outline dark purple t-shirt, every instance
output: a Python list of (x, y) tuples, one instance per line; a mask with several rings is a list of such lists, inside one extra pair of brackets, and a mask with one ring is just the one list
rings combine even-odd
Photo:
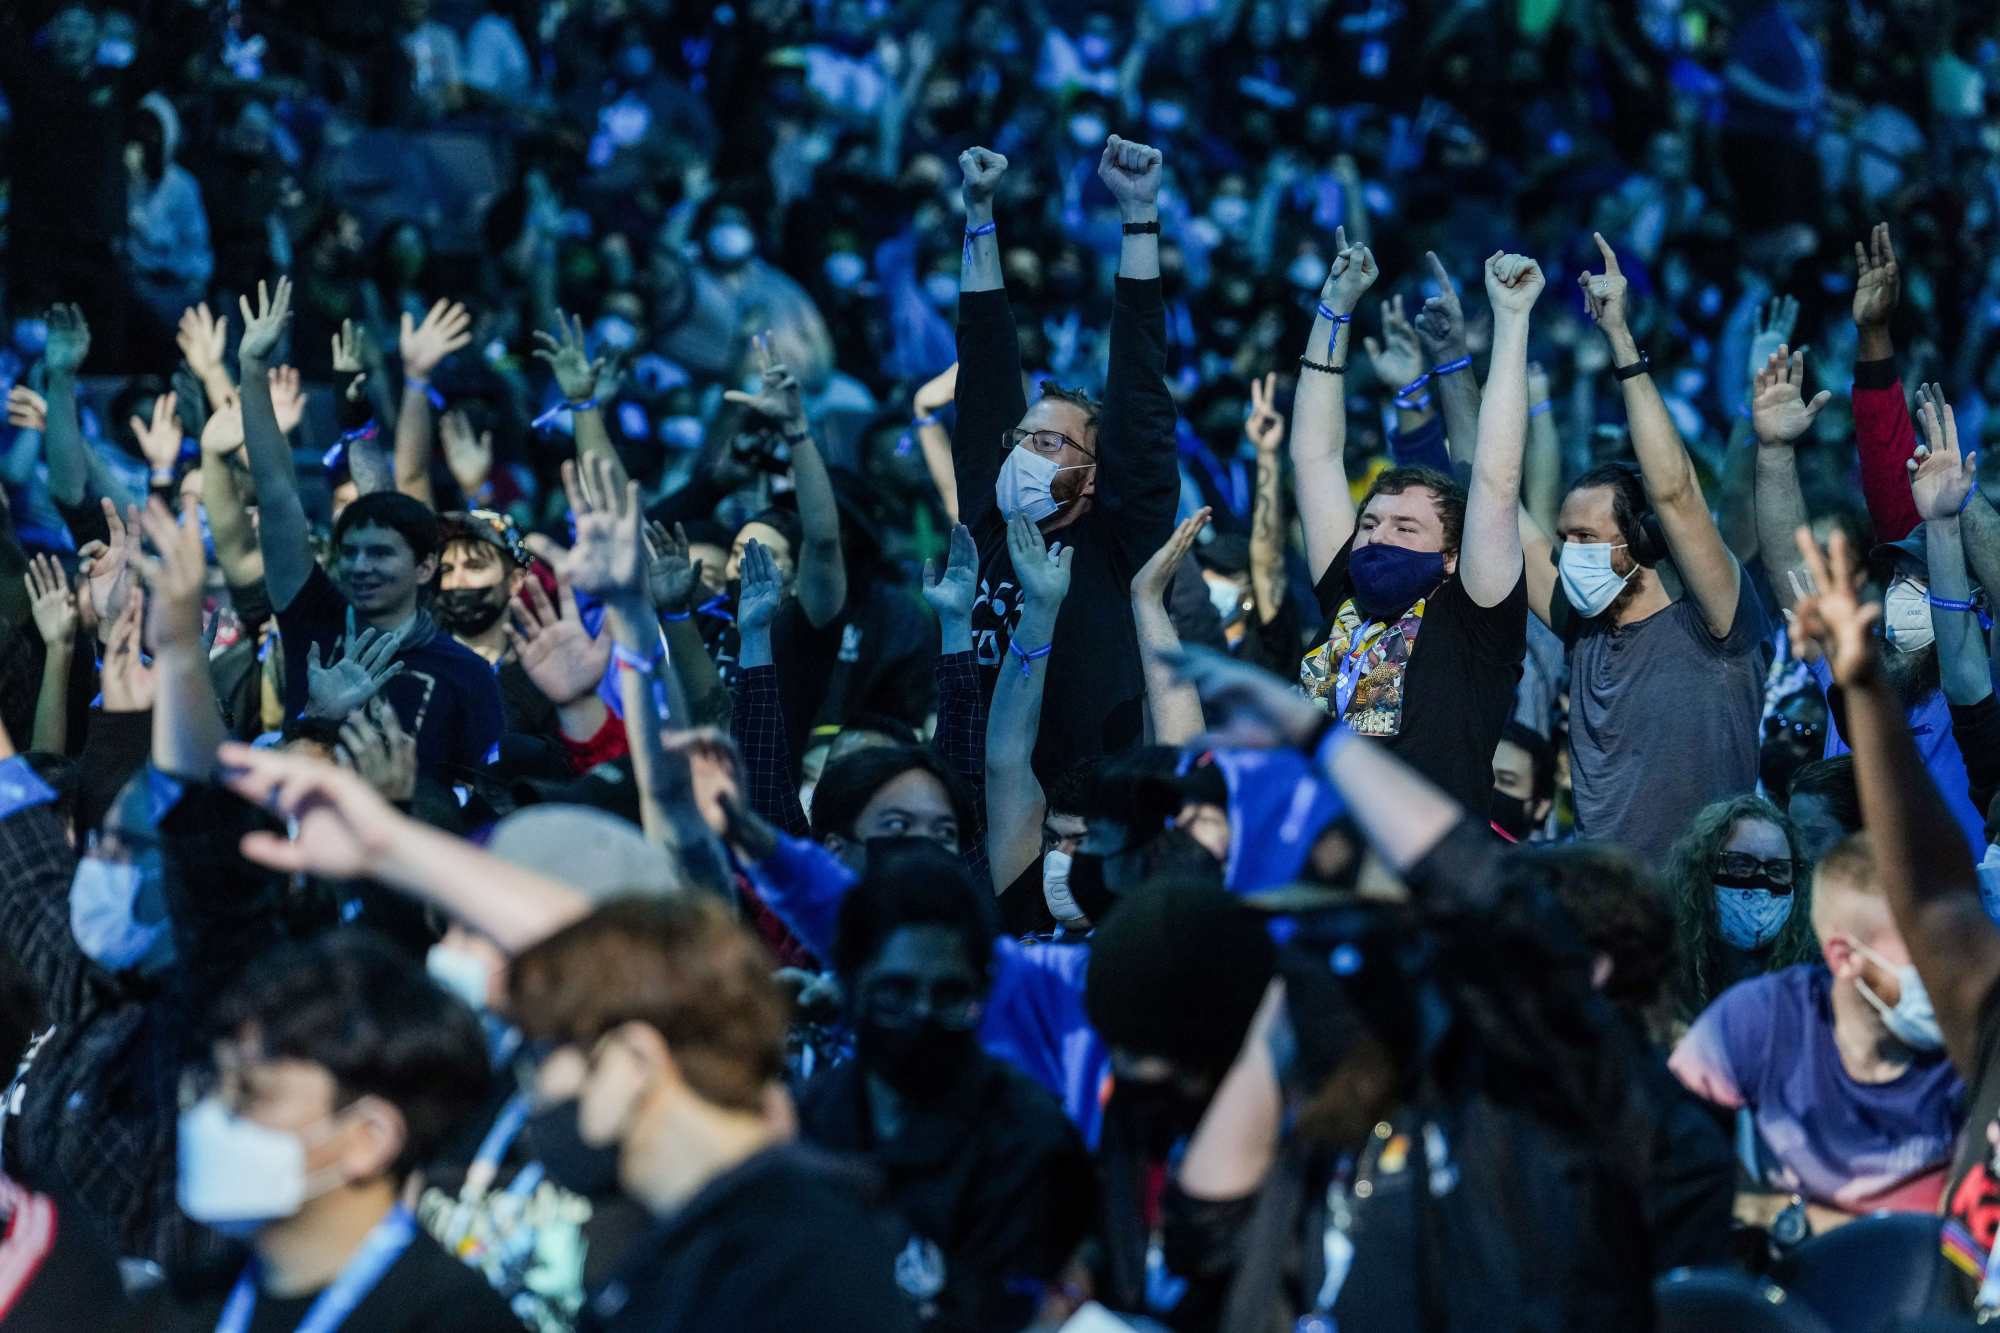
[(1898, 1078), (1879, 1084), (1859, 1083), (1847, 1073), (1835, 1044), (1829, 974), (1819, 964), (1801, 964), (1740, 983), (1724, 992), (1698, 1018), (1672, 1054), (1670, 1066), (1688, 1088), (1719, 1106), (1749, 1109), (1758, 1130), (1760, 1166), (1767, 1184), (1803, 1194), (1808, 1200), (1857, 1213), (1879, 1209), (1935, 1212), (1965, 1108), (1964, 1087), (1943, 1051), (1919, 1056)]

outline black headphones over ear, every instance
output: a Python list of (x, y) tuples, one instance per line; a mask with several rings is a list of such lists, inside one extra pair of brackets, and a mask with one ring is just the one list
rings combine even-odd
[[(1671, 555), (1660, 519), (1648, 501), (1640, 471), (1635, 464), (1621, 462), (1613, 465), (1631, 476), (1641, 503), (1636, 509), (1634, 527), (1628, 542), (1628, 552), (1638, 565), (1650, 569)], [(1565, 539), (1558, 535), (1551, 547), (1551, 563), (1558, 563)]]

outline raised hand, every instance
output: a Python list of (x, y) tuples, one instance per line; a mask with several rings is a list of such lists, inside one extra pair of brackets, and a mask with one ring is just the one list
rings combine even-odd
[(593, 637), (582, 620), (573, 588), (565, 581), (559, 585), (560, 609), (552, 604), (538, 580), (531, 578), (523, 582), (523, 596), (509, 600), (508, 638), (522, 667), (536, 687), (560, 708), (591, 695), (603, 678), (610, 659), (612, 643), (610, 634), (600, 633)]
[(1816, 417), (1831, 398), (1831, 392), (1822, 389), (1808, 404), (1803, 397), (1805, 348), (1793, 353), (1781, 343), (1768, 357), (1756, 374), (1752, 397), (1752, 423), (1758, 442), (1766, 446), (1789, 446), (1807, 433)]
[(16, 428), (40, 432), (46, 430), (47, 418), (47, 401), (41, 394), (24, 384), (16, 384), (9, 389), (6, 402), (8, 424)]
[(173, 391), (157, 394), (154, 400), (150, 423), (136, 414), (129, 418), (128, 424), (135, 436), (142, 455), (155, 474), (171, 472), (179, 457), (183, 438), (180, 423), (175, 414), (178, 398)]
[(1162, 176), (1163, 154), (1156, 148), (1111, 135), (1101, 155), (1096, 172), (1124, 212), (1149, 211), (1155, 209)]
[(740, 632), (746, 636), (768, 632), (783, 600), (783, 581), (773, 556), (761, 543), (752, 540), (746, 543), (740, 566), (739, 593), (737, 612)]
[(557, 571), (562, 581), (609, 602), (630, 605), (647, 597), (640, 530), (642, 520), (636, 481), (618, 485), (610, 459), (594, 454), (579, 462), (565, 460), (560, 471), (575, 521), (576, 539)]
[(223, 360), (227, 341), (228, 321), (226, 315), (217, 319), (204, 302), (183, 311), (178, 324), (176, 343), (191, 371), (206, 384), (223, 375)]
[(267, 380), (271, 393), (275, 417), (281, 433), (287, 433), (296, 427), (303, 418), (307, 397), (302, 388), (300, 374), (294, 366), (279, 366), (271, 369)]
[(1326, 715), (1289, 683), (1268, 672), (1201, 646), (1184, 646), (1165, 658), (1179, 680), (1196, 687), (1208, 716), (1220, 716), (1226, 720), (1214, 738), (1222, 743), (1240, 747), (1265, 748), (1302, 745), (1326, 721)]
[(46, 368), (50, 374), (72, 375), (80, 368), (87, 356), (91, 345), (91, 334), (81, 308), (73, 304), (58, 303), (49, 308), (46, 318), (48, 332), (44, 352)]
[(455, 481), (469, 499), (481, 492), (490, 477), (494, 458), (493, 438), (490, 431), (475, 432), (464, 411), (454, 410), (443, 414), (439, 424), (439, 436), (443, 457)]
[(1426, 258), (1432, 279), (1440, 291), (1427, 299), (1412, 321), (1425, 351), (1434, 366), (1461, 358), (1466, 354), (1465, 319), (1458, 290), (1449, 272), (1434, 251), (1426, 251)]
[(308, 690), (307, 716), (341, 721), (374, 697), (389, 680), (402, 673), (405, 664), (394, 659), (401, 645), (400, 635), (363, 626), (357, 629), (350, 613), (348, 629), (331, 664), (321, 665), (319, 644), (310, 644), (307, 662)]
[(206, 653), (202, 632), (202, 600), (206, 583), (206, 561), (198, 501), (192, 497), (184, 499), (179, 524), (158, 497), (150, 500), (138, 521), (157, 554), (151, 557), (141, 553), (133, 557), (148, 594), (147, 636), (155, 655), (178, 649)]
[(426, 381), (442, 360), (471, 343), (471, 315), (461, 303), (440, 300), (433, 305), (419, 325), (406, 311), (401, 317), (400, 336), (400, 351), (406, 379)]
[(962, 175), (962, 197), (968, 215), (976, 213), (990, 213), (993, 198), (1001, 177), (1009, 167), (1008, 158), (983, 147), (972, 147), (961, 153), (958, 160)]
[(1953, 518), (1961, 513), (1976, 484), (1977, 453), (1961, 455), (1954, 414), (1936, 383), (1919, 387), (1916, 393), (1917, 417), (1925, 437), (1908, 464), (1914, 503), (1924, 520)]
[(549, 365), (560, 390), (571, 403), (581, 403), (595, 399), (599, 378), (606, 370), (605, 358), (591, 358), (588, 353), (581, 319), (558, 311), (554, 335), (538, 329), (534, 331), (534, 338), (540, 344), (534, 352), (535, 357)]
[(240, 399), (233, 396), (215, 406), (203, 428), (199, 444), (205, 458), (223, 458), (242, 447), (245, 438)]
[(1380, 304), (1383, 333), (1380, 343), (1372, 336), (1365, 338), (1363, 344), (1378, 380), (1393, 393), (1422, 376), (1427, 368), (1415, 329), (1406, 316), (1402, 295), (1395, 295)]
[(932, 561), (926, 558), (923, 567), (923, 596), (942, 622), (961, 621), (969, 624), (972, 608), (977, 596), (977, 548), (969, 528), (962, 524), (953, 527), (950, 537), (948, 562), (942, 575), (937, 574)]
[(1796, 601), (1792, 631), (1816, 641), (1829, 664), (1835, 681), (1847, 687), (1870, 681), (1880, 666), (1880, 651), (1871, 631), (1881, 621), (1882, 604), (1863, 600), (1864, 571), (1852, 556), (1845, 533), (1836, 528), (1824, 553), (1807, 527), (1801, 526), (1794, 535), (1813, 591)]
[(139, 513), (136, 505), (128, 508), (129, 526), (111, 499), (100, 500), (107, 527), (108, 541), (87, 543), (78, 553), (80, 558), (79, 571), (86, 576), (95, 617), (99, 625), (108, 625), (121, 613), (129, 596), (133, 576), (130, 559), (138, 545)]
[(1522, 255), (1496, 252), (1484, 264), (1484, 281), (1489, 303), (1498, 315), (1504, 314), (1515, 318), (1524, 317), (1530, 312), (1545, 286), (1545, 279), (1535, 260)]
[(1620, 269), (1617, 257), (1602, 235), (1594, 232), (1593, 237), (1604, 263), (1605, 273), (1595, 274), (1585, 271), (1579, 274), (1578, 283), (1584, 294), (1589, 314), (1600, 330), (1607, 335), (1627, 331), (1628, 284)]
[(1857, 241), (1854, 246), (1857, 269), (1857, 280), (1852, 305), (1852, 316), (1857, 327), (1886, 329), (1900, 301), (1900, 271), (1887, 224), (1883, 222), (1875, 225), (1866, 244)]
[(1016, 580), (1021, 586), (1026, 604), (1053, 612), (1065, 598), (1069, 589), (1074, 548), (1065, 548), (1058, 542), (1045, 547), (1040, 531), (1023, 513), (1018, 513), (1008, 523), (1007, 540)]
[(663, 614), (683, 613), (691, 609), (697, 592), (701, 587), (702, 561), (689, 559), (690, 544), (681, 525), (677, 523), (671, 531), (658, 521), (647, 523), (644, 532), (647, 560), (647, 590), (656, 612)]
[(1762, 310), (1753, 315), (1752, 337), (1749, 357), (1748, 374), (1754, 379), (1764, 369), (1771, 354), (1780, 347), (1789, 344), (1796, 326), (1799, 307), (1797, 299), (1787, 295), (1773, 296)]
[(1276, 383), (1275, 373), (1268, 373), (1260, 378), (1253, 378), (1250, 383), (1250, 409), (1245, 421), (1245, 434), (1259, 455), (1273, 455), (1281, 448), (1286, 428), (1285, 418), (1275, 407)]
[(289, 320), (292, 285), (288, 277), (280, 276), (273, 289), (263, 279), (258, 282), (257, 304), (254, 311), (247, 295), (239, 298), (239, 310), (244, 322), (244, 331), (239, 346), (239, 363), (254, 366), (256, 373), (262, 373), (266, 364), (274, 353)]
[(340, 374), (362, 374), (365, 369), (367, 354), (367, 342), (365, 329), (350, 320), (343, 320), (340, 330), (332, 335), (331, 344), (332, 369)]
[(1199, 534), (1209, 523), (1212, 513), (1211, 507), (1204, 507), (1179, 523), (1163, 545), (1149, 558), (1136, 574), (1131, 584), (1131, 592), (1135, 602), (1162, 603), (1175, 573), (1195, 543)]
[(67, 648), (74, 642), (80, 620), (80, 613), (75, 592), (62, 566), (50, 555), (37, 555), (31, 559), (25, 579), (34, 622), (44, 645)]
[(955, 362), (948, 368), (920, 386), (913, 397), (913, 416), (920, 418), (933, 415), (954, 402), (959, 363)]
[(227, 742), (219, 751), (225, 783), (238, 795), (286, 820), (291, 834), (266, 831), (245, 834), (239, 847), (246, 860), (288, 874), (310, 874), (330, 879), (351, 879), (371, 875), (388, 851), (402, 820), (392, 806), (359, 775), (307, 756)]
[(1351, 314), (1357, 307), (1362, 296), (1374, 283), (1380, 273), (1371, 250), (1364, 245), (1349, 246), (1343, 226), (1336, 229), (1335, 255), (1321, 290), (1320, 299), (1341, 314)]
[(403, 729), (395, 713), (385, 700), (378, 697), (348, 718), (340, 727), (334, 762), (360, 776), (382, 796), (393, 803), (406, 804), (414, 798), (417, 775), (416, 743), (414, 737)]
[(773, 359), (770, 348), (769, 335), (765, 333), (754, 336), (753, 343), (758, 358), (762, 380), (761, 390), (754, 394), (735, 390), (725, 391), (724, 402), (740, 405), (751, 415), (778, 427), (787, 434), (795, 434), (808, 426), (801, 387), (786, 365)]
[(109, 624), (101, 670), (101, 681), (104, 712), (135, 712), (151, 708), (155, 698), (156, 680), (152, 666), (143, 661), (140, 648), (144, 613), (144, 598), (135, 595), (127, 598), (121, 610)]

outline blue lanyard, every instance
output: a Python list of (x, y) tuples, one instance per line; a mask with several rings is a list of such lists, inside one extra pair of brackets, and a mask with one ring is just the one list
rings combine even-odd
[[(416, 1235), (416, 1223), (408, 1210), (399, 1204), (370, 1231), (355, 1254), (331, 1285), (322, 1291), (296, 1328), (296, 1333), (334, 1333), (401, 1256)], [(255, 1261), (240, 1275), (217, 1324), (214, 1333), (243, 1333), (248, 1329), (258, 1296), (257, 1265)]]

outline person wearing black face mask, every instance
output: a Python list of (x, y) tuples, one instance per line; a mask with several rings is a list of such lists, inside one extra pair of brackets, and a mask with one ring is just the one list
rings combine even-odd
[(997, 926), (990, 894), (981, 891), (958, 858), (924, 840), (873, 844), (868, 873), (841, 904), (833, 962), (845, 988), (855, 1036), (855, 1059), (821, 1073), (800, 1095), (800, 1134), (821, 1147), (864, 1155), (884, 1176), (890, 1203), (906, 1225), (896, 1266), (896, 1279), (927, 1328), (976, 1329), (1023, 1326), (1035, 1317), (1037, 1292), (1055, 1278), (1089, 1223), (1094, 1191), (1084, 1146), (1057, 1102), (1029, 1078), (980, 1049), (978, 1036)]
[[(1291, 443), (1310, 565), (1327, 631), (1299, 664), (1298, 678), (1309, 698), (1356, 733), (1378, 740), (1476, 813), (1490, 810), (1493, 751), (1509, 714), (1526, 649), (1527, 590), (1516, 515), (1526, 432), (1526, 352), (1529, 312), (1544, 282), (1532, 260), (1496, 254), (1485, 265), (1485, 287), (1495, 315), (1494, 342), (1469, 490), (1442, 473), (1423, 467), (1395, 467), (1378, 476), (1358, 510), (1350, 498), (1343, 461), (1346, 433), (1342, 387), (1350, 315), (1376, 276), (1373, 256), (1365, 246), (1347, 247), (1343, 239), (1319, 299), (1298, 387)], [(1431, 369), (1432, 377), (1472, 375), (1469, 356)], [(1458, 319), (1458, 298), (1447, 277), (1441, 302)], [(1470, 439), (1451, 441), (1455, 455), (1470, 452)]]
[(1509, 842), (1525, 842), (1540, 835), (1553, 808), (1555, 791), (1555, 753), (1550, 741), (1519, 722), (1509, 721), (1493, 754), (1493, 787), (1489, 811), (1492, 828)]
[(432, 609), (438, 624), (459, 643), (492, 665), (497, 673), (507, 730), (511, 733), (553, 736), (559, 729), (558, 709), (528, 675), (509, 646), (507, 604), (531, 578), (528, 555), (509, 519), (485, 509), (441, 515), (441, 551)]

